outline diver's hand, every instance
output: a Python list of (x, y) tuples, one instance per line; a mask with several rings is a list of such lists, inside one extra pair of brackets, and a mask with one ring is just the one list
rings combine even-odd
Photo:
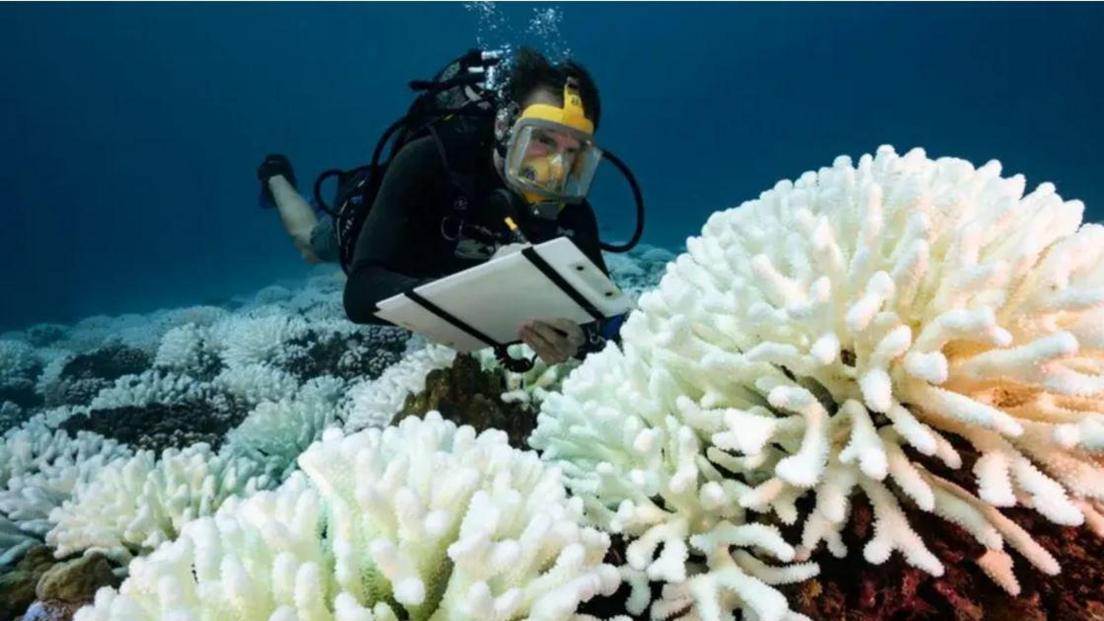
[(585, 336), (581, 327), (569, 319), (552, 319), (550, 320), (534, 320), (523, 323), (519, 330), (518, 335), (521, 340), (532, 348), (543, 361), (548, 364), (557, 364), (565, 361), (574, 356), (585, 341)]
[(531, 247), (532, 244), (528, 243), (511, 243), (499, 247), (492, 256), (491, 259), (501, 258), (515, 253), (520, 252), (526, 248)]

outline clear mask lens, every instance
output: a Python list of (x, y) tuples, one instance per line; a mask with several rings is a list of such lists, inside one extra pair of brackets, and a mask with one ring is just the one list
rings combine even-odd
[(533, 121), (516, 127), (507, 153), (506, 172), (508, 181), (518, 190), (536, 193), (550, 199), (577, 203), (585, 198), (602, 153), (594, 144), (589, 135), (567, 128)]

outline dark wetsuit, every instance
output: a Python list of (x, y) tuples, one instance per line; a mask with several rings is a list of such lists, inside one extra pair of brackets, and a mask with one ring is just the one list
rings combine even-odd
[[(388, 323), (374, 315), (377, 303), (394, 295), (486, 261), (495, 250), (496, 236), (505, 232), (502, 215), (485, 199), (505, 184), (494, 168), (489, 150), (474, 155), (480, 160), (467, 160), (469, 174), (464, 176), (463, 193), (451, 177), (433, 138), (426, 136), (404, 146), (389, 164), (373, 206), (359, 234), (344, 293), (344, 305), (349, 319), (358, 323)], [(536, 244), (566, 234), (603, 272), (609, 274), (600, 250), (595, 214), (587, 202), (564, 207), (556, 222), (518, 212), (517, 223), (528, 240)], [(612, 332), (610, 321), (584, 325), (588, 342), (582, 352), (593, 351), (604, 345), (603, 332)], [(455, 201), (461, 196), (470, 198), (464, 211), (458, 211)]]

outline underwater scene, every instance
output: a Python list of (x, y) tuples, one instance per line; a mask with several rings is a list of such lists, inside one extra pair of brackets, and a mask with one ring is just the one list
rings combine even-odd
[(1104, 114), (1104, 5), (1095, 3), (325, 2), (29, 3), (0, 4), (0, 165), (4, 295), (0, 304), (0, 621), (592, 621), (1003, 620), (1104, 621)]

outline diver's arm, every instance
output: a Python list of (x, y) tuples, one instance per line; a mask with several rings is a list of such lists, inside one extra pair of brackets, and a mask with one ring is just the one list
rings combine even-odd
[(388, 167), (373, 205), (359, 233), (344, 292), (344, 306), (349, 320), (358, 323), (383, 324), (389, 323), (375, 316), (378, 302), (433, 280), (429, 278), (416, 278), (403, 273), (414, 253), (419, 252), (418, 230), (435, 230), (434, 226), (418, 219), (428, 217), (426, 206), (432, 201), (435, 184), (429, 180), (440, 172), (433, 167), (438, 158), (435, 151), (426, 152), (425, 147), (433, 148), (432, 144), (417, 141), (400, 150)]

